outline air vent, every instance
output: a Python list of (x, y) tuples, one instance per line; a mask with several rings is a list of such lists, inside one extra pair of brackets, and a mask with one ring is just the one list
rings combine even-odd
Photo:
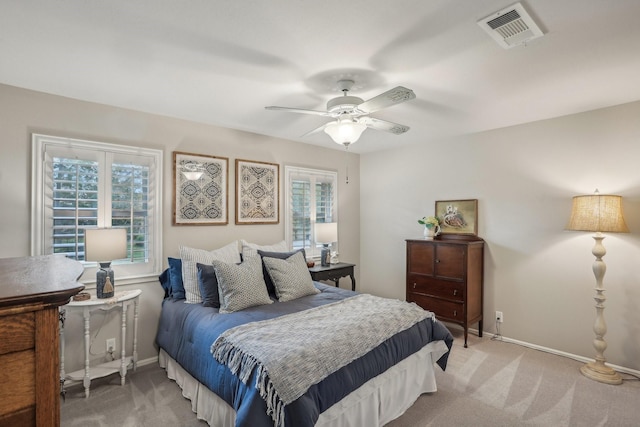
[(519, 2), (513, 5), (494, 13), (479, 21), (478, 25), (482, 28), (501, 46), (506, 49), (521, 45), (533, 39), (543, 36), (543, 32)]

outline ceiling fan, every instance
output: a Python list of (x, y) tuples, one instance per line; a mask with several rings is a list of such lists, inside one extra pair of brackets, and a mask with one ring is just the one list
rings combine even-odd
[(389, 132), (397, 135), (407, 132), (410, 128), (404, 125), (367, 116), (374, 112), (415, 98), (414, 92), (402, 86), (398, 86), (366, 101), (358, 97), (347, 95), (355, 82), (351, 80), (338, 80), (338, 88), (343, 92), (343, 96), (336, 97), (328, 101), (326, 111), (270, 106), (264, 107), (269, 110), (277, 110), (328, 117), (335, 119), (303, 135), (307, 136), (322, 131), (326, 133), (337, 143), (347, 147), (358, 140), (363, 131), (367, 128)]

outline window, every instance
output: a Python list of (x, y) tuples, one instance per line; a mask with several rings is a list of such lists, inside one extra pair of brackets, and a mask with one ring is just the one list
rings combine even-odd
[[(161, 202), (162, 151), (157, 150), (34, 134), (32, 159), (33, 165), (32, 255), (61, 254), (84, 263), (84, 228), (108, 227), (123, 228), (127, 229), (127, 259), (114, 262), (118, 267), (118, 277), (123, 278), (157, 274), (161, 268), (162, 237)], [(89, 271), (96, 263), (87, 263)], [(91, 281), (92, 275), (86, 274), (87, 279)]]
[(320, 256), (321, 245), (315, 242), (314, 229), (314, 224), (318, 222), (337, 222), (337, 173), (335, 172), (289, 166), (285, 166), (285, 180), (287, 188), (285, 196), (286, 209), (285, 226), (285, 238), (290, 248), (295, 249), (304, 248), (308, 257)]

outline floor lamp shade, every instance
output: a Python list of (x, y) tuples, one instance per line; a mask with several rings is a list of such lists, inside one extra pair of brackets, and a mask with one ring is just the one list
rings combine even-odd
[(621, 196), (593, 194), (593, 195), (574, 196), (573, 201), (571, 216), (566, 230), (600, 232), (627, 232), (629, 231), (625, 222), (623, 213)]
[(624, 219), (621, 196), (611, 195), (601, 195), (596, 191), (595, 195), (575, 196), (573, 200), (572, 211), (567, 230), (596, 232), (592, 239), (596, 241), (591, 253), (596, 257), (592, 269), (596, 279), (596, 294), (594, 298), (596, 310), (596, 319), (593, 329), (595, 336), (593, 346), (596, 351), (595, 360), (582, 366), (580, 370), (582, 374), (591, 379), (608, 384), (622, 384), (622, 377), (613, 369), (605, 364), (606, 360), (604, 355), (607, 345), (604, 339), (607, 329), (604, 317), (604, 303), (606, 299), (604, 293), (603, 280), (606, 269), (606, 265), (602, 259), (606, 252), (602, 242), (604, 238), (603, 232), (612, 232), (621, 233), (629, 231)]
[(111, 261), (127, 257), (127, 234), (125, 229), (109, 228), (103, 229), (85, 229), (85, 261), (96, 261), (100, 264), (100, 268), (96, 274), (96, 296), (99, 298), (109, 298), (114, 296), (114, 288), (115, 284), (113, 271), (110, 267)]
[(330, 244), (336, 242), (338, 238), (337, 223), (315, 223), (315, 238), (316, 242), (323, 244), (323, 248), (321, 252), (321, 265), (326, 266), (330, 265), (330, 250), (328, 246)]

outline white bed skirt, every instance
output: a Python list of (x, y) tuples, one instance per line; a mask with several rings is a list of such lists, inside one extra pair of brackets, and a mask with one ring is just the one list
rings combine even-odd
[[(443, 341), (434, 341), (380, 375), (370, 380), (320, 415), (316, 425), (322, 427), (365, 426), (382, 426), (401, 415), (414, 404), (417, 398), (424, 393), (437, 391), (434, 364), (448, 349)], [(193, 410), (199, 419), (206, 421), (211, 427), (229, 427), (235, 425), (236, 411), (222, 399), (196, 380), (162, 349), (159, 351), (159, 365), (166, 369), (168, 378), (174, 380), (181, 387), (183, 396), (191, 400)]]

